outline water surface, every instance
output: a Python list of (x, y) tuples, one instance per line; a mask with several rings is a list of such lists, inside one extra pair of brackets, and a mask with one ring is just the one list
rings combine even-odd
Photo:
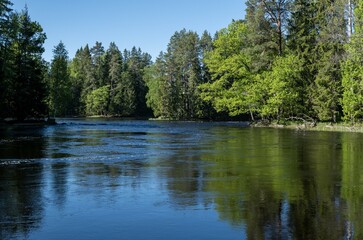
[(0, 129), (0, 239), (196, 239), (363, 239), (363, 134), (350, 133), (304, 132), (291, 130), (258, 128), (248, 128), (242, 123), (149, 122), (144, 121), (88, 120), (60, 120), (60, 125), (45, 127), (13, 127)]

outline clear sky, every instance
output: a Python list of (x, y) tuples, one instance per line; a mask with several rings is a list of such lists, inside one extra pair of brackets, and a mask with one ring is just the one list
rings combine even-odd
[(76, 50), (87, 44), (93, 46), (96, 41), (102, 42), (106, 50), (113, 40), (121, 50), (130, 49), (134, 46), (139, 47), (145, 52), (151, 53), (154, 60), (161, 51), (165, 51), (170, 38), (175, 32), (184, 28), (202, 33), (206, 29), (213, 35), (218, 30), (228, 25), (233, 19), (242, 19), (245, 14), (245, 0), (239, 0), (11, 0), (14, 4), (12, 8), (19, 11), (27, 4), (32, 20), (40, 23), (47, 35), (47, 40), (44, 46), (46, 50), (44, 57), (49, 62), (52, 58), (52, 50), (61, 40), (66, 46), (70, 58), (74, 57)]

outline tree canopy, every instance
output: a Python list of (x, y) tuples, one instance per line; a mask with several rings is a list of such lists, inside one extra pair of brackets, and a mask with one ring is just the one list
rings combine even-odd
[(155, 117), (177, 120), (233, 118), (256, 120), (310, 119), (333, 122), (344, 120), (353, 124), (362, 121), (363, 91), (362, 85), (363, 73), (363, 57), (360, 50), (362, 43), (362, 1), (342, 0), (327, 1), (297, 0), (247, 0), (245, 19), (231, 21), (230, 25), (218, 31), (213, 37), (206, 31), (200, 35), (196, 32), (184, 29), (175, 32), (171, 37), (166, 49), (152, 63), (152, 57), (137, 47), (121, 50), (113, 41), (107, 48), (99, 40), (92, 46), (86, 45), (79, 48), (73, 57), (69, 57), (65, 44), (61, 42), (53, 48), (54, 57), (48, 65), (42, 58), (43, 46), (46, 36), (40, 24), (32, 21), (26, 8), (20, 13), (13, 11), (9, 0), (0, 0), (0, 118), (15, 118), (19, 120), (49, 116), (80, 116), (101, 115), (125, 117)]

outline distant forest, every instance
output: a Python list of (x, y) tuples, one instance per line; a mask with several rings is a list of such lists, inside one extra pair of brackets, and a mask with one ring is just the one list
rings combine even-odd
[(212, 36), (206, 31), (200, 36), (196, 32), (183, 29), (171, 36), (166, 52), (161, 52), (154, 62), (149, 54), (136, 47), (122, 51), (112, 42), (107, 49), (99, 41), (93, 46), (85, 45), (78, 50), (73, 58), (69, 57), (65, 45), (61, 42), (53, 49), (53, 58), (49, 64), (42, 59), (43, 46), (46, 36), (40, 24), (31, 20), (27, 8), (20, 13), (11, 10), (12, 3), (8, 0), (0, 0), (0, 119), (11, 118), (22, 120), (29, 118), (81, 116), (154, 117), (173, 120), (214, 120), (230, 118), (247, 118), (251, 120), (278, 121), (297, 119), (332, 122), (343, 121), (353, 124), (360, 123), (363, 117), (363, 0), (250, 0), (246, 2), (246, 14), (243, 20), (235, 20)]

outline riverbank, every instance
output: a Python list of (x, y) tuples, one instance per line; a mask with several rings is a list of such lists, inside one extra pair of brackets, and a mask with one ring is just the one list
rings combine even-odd
[(273, 128), (294, 129), (300, 131), (316, 131), (337, 132), (352, 132), (363, 133), (363, 125), (361, 124), (352, 125), (343, 123), (325, 123), (321, 122), (315, 123), (306, 123), (290, 122), (283, 124), (274, 123), (266, 124), (258, 122), (259, 123), (251, 123), (250, 127), (262, 127)]
[(40, 126), (49, 125), (53, 125), (57, 124), (55, 119), (51, 118), (47, 118), (49, 119), (31, 119), (19, 121), (20, 120), (10, 119), (5, 119), (0, 121), (0, 126)]

